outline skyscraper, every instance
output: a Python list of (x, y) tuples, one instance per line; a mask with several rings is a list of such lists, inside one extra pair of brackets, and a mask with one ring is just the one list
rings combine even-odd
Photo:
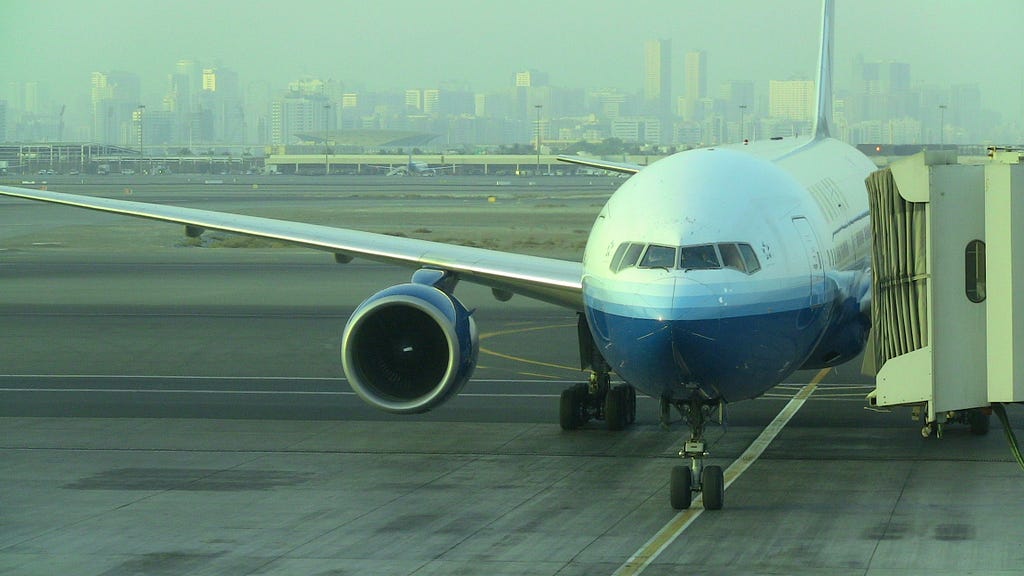
[(811, 123), (816, 103), (816, 97), (815, 82), (810, 80), (789, 80), (785, 81), (771, 80), (769, 84), (769, 113), (772, 118)]
[(700, 120), (696, 112), (701, 109), (699, 104), (702, 99), (707, 98), (707, 53), (702, 50), (686, 52), (684, 64), (684, 101), (684, 119), (689, 120)]
[(242, 142), (244, 132), (243, 128), (244, 118), (240, 85), (237, 74), (229, 68), (219, 67), (217, 68), (205, 68), (202, 72), (202, 89), (199, 98), (202, 114), (203, 128), (202, 132), (205, 139), (217, 142)]
[(109, 73), (93, 72), (91, 78), (91, 96), (93, 127), (92, 139), (100, 143), (125, 145), (127, 146), (138, 145), (138, 139), (133, 128), (132, 115), (140, 103), (140, 85), (138, 77), (133, 73), (113, 71)]
[(652, 40), (645, 43), (644, 70), (644, 87), (643, 91), (645, 108), (647, 113), (656, 115), (660, 118), (669, 116), (671, 109), (671, 40)]

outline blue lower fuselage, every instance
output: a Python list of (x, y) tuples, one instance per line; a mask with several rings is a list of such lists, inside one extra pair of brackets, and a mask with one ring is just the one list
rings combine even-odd
[(630, 304), (636, 294), (615, 293), (594, 283), (584, 288), (587, 319), (598, 348), (618, 375), (648, 395), (675, 400), (685, 400), (697, 394), (706, 399), (732, 402), (759, 396), (797, 370), (810, 355), (834, 319), (836, 288), (834, 282), (826, 282), (827, 292), (814, 299), (809, 297), (805, 282), (802, 289), (773, 290), (759, 299), (737, 297), (727, 285), (703, 286), (699, 296), (678, 295), (679, 290), (666, 291), (660, 305), (652, 306), (649, 293), (645, 305)]

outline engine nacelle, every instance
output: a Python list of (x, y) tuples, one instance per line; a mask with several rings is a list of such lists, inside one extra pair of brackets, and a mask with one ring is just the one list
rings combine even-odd
[(479, 349), (478, 335), (474, 321), (467, 309), (455, 298), (432, 286), (411, 283), (394, 286), (377, 293), (362, 303), (354, 312), (345, 328), (342, 346), (343, 368), (352, 388), (364, 400), (375, 407), (392, 413), (420, 413), (430, 410), (456, 395), (469, 379), (475, 367)]

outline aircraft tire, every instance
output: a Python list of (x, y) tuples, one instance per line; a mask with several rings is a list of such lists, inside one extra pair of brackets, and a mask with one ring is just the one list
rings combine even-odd
[(723, 507), (724, 501), (724, 475), (721, 466), (708, 466), (704, 468), (702, 475), (702, 481), (703, 503), (705, 510), (719, 510)]
[(670, 502), (673, 509), (680, 510), (684, 510), (689, 508), (692, 500), (692, 473), (689, 466), (679, 465), (672, 468), (670, 483)]
[(627, 424), (633, 424), (636, 420), (636, 389), (630, 385), (626, 385), (625, 387), (627, 398), (628, 409), (627, 410)]
[(608, 429), (612, 431), (618, 431), (623, 429), (627, 421), (628, 409), (628, 402), (626, 392), (622, 387), (615, 387), (608, 390), (605, 399), (605, 416)]
[(560, 426), (563, 430), (569, 431), (578, 429), (580, 425), (578, 414), (580, 410), (577, 392), (575, 387), (564, 389), (561, 394), (560, 401), (560, 412), (559, 416)]

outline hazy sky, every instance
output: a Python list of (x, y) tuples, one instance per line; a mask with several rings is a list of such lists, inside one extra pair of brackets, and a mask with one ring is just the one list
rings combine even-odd
[[(144, 99), (166, 92), (166, 78), (178, 59), (191, 58), (236, 69), (243, 85), (260, 79), (279, 86), (305, 75), (342, 80), (347, 86), (374, 89), (432, 87), (445, 80), (462, 80), (479, 92), (509, 86), (513, 72), (532, 67), (549, 73), (551, 83), (558, 86), (612, 86), (638, 91), (642, 82), (643, 41), (667, 37), (673, 41), (674, 85), (681, 91), (683, 52), (694, 48), (707, 50), (711, 94), (722, 80), (812, 77), (816, 61), (820, 13), (820, 0), (634, 0), (630, 3), (589, 0), (434, 0), (429, 2), (344, 0), (163, 0), (38, 0), (6, 3), (0, 14), (0, 81), (40, 81), (48, 84), (52, 101), (61, 102), (63, 92), (74, 90), (68, 101), (87, 93), (91, 71), (128, 70), (141, 75)], [(1024, 26), (1024, 0), (837, 0), (836, 73), (842, 83), (857, 52), (869, 60), (909, 61), (913, 83), (979, 83), (985, 105), (1019, 115), (1024, 69), (1019, 39)]]

